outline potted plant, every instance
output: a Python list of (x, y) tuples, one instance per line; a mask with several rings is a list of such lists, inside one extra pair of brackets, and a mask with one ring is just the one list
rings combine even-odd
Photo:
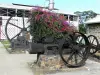
[(46, 37), (52, 37), (57, 39), (58, 38), (62, 38), (66, 35), (63, 33), (67, 33), (66, 34), (70, 32), (73, 32), (75, 30), (74, 26), (70, 26), (66, 20), (64, 16), (65, 15), (58, 14), (54, 12), (52, 12), (45, 10), (40, 7), (37, 7), (33, 9), (32, 8), (29, 19), (30, 25), (30, 33), (33, 37), (34, 42), (37, 43), (41, 43), (43, 38)]

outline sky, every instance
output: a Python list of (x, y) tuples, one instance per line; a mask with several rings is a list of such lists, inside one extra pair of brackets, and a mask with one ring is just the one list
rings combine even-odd
[[(99, 10), (100, 6), (100, 0), (54, 0), (55, 4), (55, 6), (54, 7), (59, 9), (62, 10), (67, 11), (65, 12), (70, 12), (81, 11), (82, 12), (83, 11), (92, 10), (97, 13), (100, 14), (100, 8)], [(47, 6), (49, 2), (46, 0), (0, 0), (0, 4), (5, 3), (3, 4), (8, 4), (15, 3), (20, 4), (33, 5), (46, 6)]]

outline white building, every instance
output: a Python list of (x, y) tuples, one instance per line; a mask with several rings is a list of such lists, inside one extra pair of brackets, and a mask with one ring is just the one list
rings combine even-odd
[(87, 27), (87, 35), (95, 35), (98, 39), (100, 42), (100, 15), (98, 15), (92, 19), (89, 20), (85, 22), (85, 23)]
[[(10, 16), (11, 16), (16, 13), (17, 13), (17, 17), (16, 15), (11, 21), (13, 23), (17, 25), (18, 26), (22, 27), (22, 16), (24, 11), (25, 15), (25, 22), (27, 22), (27, 19), (29, 18), (27, 18), (30, 11), (33, 7), (37, 7), (35, 6), (28, 5), (14, 4), (0, 4), (0, 39), (6, 39), (5, 32), (5, 26), (7, 21), (9, 17)], [(71, 13), (63, 12), (60, 11), (55, 9), (57, 12), (57, 13), (64, 14), (64, 15), (66, 18), (66, 19), (69, 23), (75, 25), (78, 29), (78, 19), (79, 19), (77, 15)], [(17, 34), (20, 30), (14, 27), (12, 27), (9, 25), (8, 33), (11, 37)], [(19, 20), (17, 22), (13, 21), (15, 20)], [(44, 6), (43, 8), (45, 8)], [(27, 25), (29, 25), (28, 23)]]
[(66, 18), (67, 22), (71, 25), (77, 26), (76, 27), (78, 30), (79, 20), (79, 16), (71, 12), (69, 12), (58, 10), (57, 13), (61, 14), (65, 14), (64, 15)]

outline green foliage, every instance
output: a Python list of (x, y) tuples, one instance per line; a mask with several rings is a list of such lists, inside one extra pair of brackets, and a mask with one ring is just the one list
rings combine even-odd
[(86, 26), (85, 28), (84, 24), (80, 24), (79, 27), (79, 32), (83, 33), (84, 35), (86, 32)]
[(1, 40), (1, 42), (4, 46), (5, 48), (9, 48), (10, 46), (10, 42), (7, 40)]
[(73, 31), (74, 29), (74, 27), (69, 26), (69, 25), (66, 21), (64, 16), (63, 15), (59, 15), (58, 17), (58, 14), (53, 12), (45, 11), (40, 8), (36, 9), (34, 9), (31, 11), (31, 15), (29, 19), (30, 23), (30, 33), (34, 38), (33, 39), (38, 41), (39, 40), (44, 37), (51, 37), (51, 36), (56, 38), (60, 38), (66, 36), (61, 32), (66, 32), (66, 35), (68, 31)]
[(1, 42), (4, 44), (9, 44), (11, 43), (7, 40), (2, 40)]
[[(81, 21), (83, 22), (95, 17), (95, 16), (98, 14), (91, 10), (87, 10), (89, 11), (85, 11), (81, 12), (79, 11), (73, 12), (76, 14), (80, 17)], [(82, 18), (83, 17), (85, 18)]]
[(33, 22), (35, 21), (31, 22), (30, 28), (30, 32), (33, 37), (34, 35), (34, 39), (37, 40), (41, 39), (43, 37), (48, 36), (48, 37), (52, 35), (53, 37), (54, 34), (52, 30), (46, 26), (43, 25), (45, 25), (43, 21), (42, 23), (42, 18), (40, 22), (37, 21)]

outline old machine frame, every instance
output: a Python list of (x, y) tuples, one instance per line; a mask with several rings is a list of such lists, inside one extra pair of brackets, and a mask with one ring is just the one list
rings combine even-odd
[[(98, 51), (98, 47), (99, 43), (96, 37), (92, 35), (88, 36), (88, 37), (81, 33), (77, 32), (68, 33), (66, 37), (62, 38), (57, 38), (59, 39), (52, 37), (40, 37), (42, 38), (38, 41), (34, 42), (34, 40), (31, 42), (29, 42), (26, 38), (26, 34), (29, 32), (28, 29), (30, 26), (25, 26), (25, 22), (24, 15), (25, 15), (23, 12), (22, 22), (23, 20), (22, 25), (22, 27), (18, 26), (10, 21), (15, 17), (16, 17), (16, 14), (10, 17), (7, 22), (6, 24), (5, 31), (7, 38), (10, 42), (11, 44), (11, 48), (13, 49), (20, 48), (24, 48), (24, 49), (28, 48), (31, 55), (32, 54), (37, 54), (37, 61), (38, 63), (38, 59), (41, 54), (45, 54), (50, 55), (55, 54), (56, 56), (56, 54), (60, 55), (61, 58), (68, 67), (77, 67), (81, 66), (85, 64), (85, 62), (90, 54), (90, 53), (93, 54), (97, 52)], [(19, 33), (18, 33), (11, 38), (10, 37), (9, 32), (8, 30), (9, 26), (13, 26), (19, 29), (20, 29)], [(63, 35), (67, 33), (63, 32)], [(93, 39), (90, 38), (94, 37), (93, 38)], [(95, 44), (96, 43), (98, 44), (95, 45)], [(95, 40), (95, 42), (94, 44), (94, 42)]]

